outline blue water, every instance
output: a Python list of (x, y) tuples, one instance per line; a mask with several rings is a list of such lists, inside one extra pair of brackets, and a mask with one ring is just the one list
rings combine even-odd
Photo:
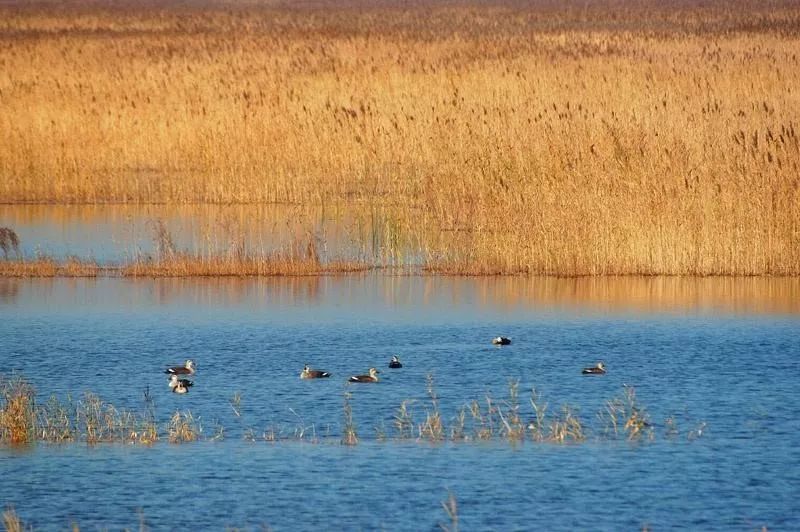
[[(24, 449), (0, 448), (0, 504), (12, 504), (24, 521), (37, 529), (65, 529), (74, 521), (84, 529), (138, 527), (141, 519), (153, 529), (269, 526), (277, 530), (434, 530), (451, 523), (441, 505), (451, 492), (456, 499), (461, 530), (575, 530), (694, 529), (713, 530), (800, 530), (800, 427), (793, 370), (800, 354), (800, 313), (764, 312), (730, 301), (672, 304), (665, 308), (615, 296), (615, 304), (598, 304), (598, 297), (514, 297), (542, 293), (518, 280), (367, 276), (246, 280), (0, 280), (0, 375), (24, 374), (42, 398), (93, 391), (118, 408), (142, 411), (144, 390), (149, 389), (162, 427), (173, 411), (191, 410), (203, 427), (203, 441), (178, 445), (162, 441), (151, 447), (120, 444), (37, 445)], [(570, 404), (586, 426), (588, 441), (573, 445), (497, 441), (435, 444), (394, 440), (392, 422), (398, 405), (408, 398), (417, 424), (432, 407), (426, 391), (426, 375), (432, 374), (446, 426), (468, 402), (507, 399), (509, 379), (518, 380), (522, 415), (532, 417), (528, 398), (534, 386), (553, 411)], [(654, 441), (633, 443), (604, 436), (596, 413), (630, 384), (653, 422)], [(186, 396), (171, 394), (162, 368), (188, 358), (199, 364), (194, 386)], [(360, 443), (353, 447), (340, 445), (344, 393), (349, 391)], [(365, 372), (372, 365), (382, 370), (381, 383), (346, 386), (347, 376)], [(334, 373), (330, 380), (302, 381), (297, 377), (304, 363)], [(610, 370), (604, 377), (582, 377), (579, 369), (602, 359)], [(553, 289), (553, 280), (528, 280), (527, 284), (548, 283), (548, 295), (574, 292), (574, 281)], [(513, 345), (497, 348), (488, 342), (499, 333), (513, 338)], [(398, 354), (406, 367), (398, 371), (386, 368), (392, 354)], [(230, 402), (237, 392), (241, 395), (241, 416), (236, 416)], [(679, 434), (667, 434), (666, 418), (674, 418)], [(278, 443), (263, 441), (264, 432), (277, 434)], [(225, 439), (209, 441), (222, 427)], [(244, 441), (244, 434), (256, 434), (257, 442)]]

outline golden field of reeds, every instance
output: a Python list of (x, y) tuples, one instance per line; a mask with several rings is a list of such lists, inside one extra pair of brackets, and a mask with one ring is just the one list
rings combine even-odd
[(352, 204), (392, 209), (394, 234), (420, 248), (425, 267), (432, 272), (477, 274), (522, 273), (565, 275), (639, 274), (716, 275), (799, 275), (800, 264), (800, 8), (793, 2), (712, 1), (698, 7), (686, 2), (469, 2), (362, 3), (308, 2), (288, 7), (275, 2), (215, 3), (178, 7), (167, 2), (51, 5), (13, 3), (0, 8), (0, 203), (280, 203), (310, 205)]

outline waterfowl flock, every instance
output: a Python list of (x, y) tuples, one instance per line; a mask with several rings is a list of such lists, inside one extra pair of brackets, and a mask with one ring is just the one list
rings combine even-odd
[[(169, 367), (163, 372), (171, 375), (168, 385), (172, 392), (178, 394), (186, 394), (195, 383), (185, 378), (178, 378), (182, 375), (193, 375), (197, 372), (194, 360), (188, 359), (183, 366), (175, 366)], [(349, 376), (348, 382), (357, 383), (379, 383), (379, 370), (374, 367), (370, 367), (367, 374)], [(301, 379), (312, 379), (329, 378), (332, 374), (327, 371), (312, 369), (309, 364), (305, 364), (300, 374)], [(606, 375), (606, 366), (601, 360), (594, 366), (583, 368), (582, 375)], [(492, 339), (491, 343), (498, 346), (511, 344), (511, 339), (504, 336), (499, 336)], [(403, 367), (398, 355), (393, 355), (388, 365), (390, 369), (398, 369)]]

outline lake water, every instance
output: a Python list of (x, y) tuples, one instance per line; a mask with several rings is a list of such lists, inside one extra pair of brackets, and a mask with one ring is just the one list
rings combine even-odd
[[(35, 387), (41, 400), (92, 391), (117, 407), (141, 411), (149, 388), (162, 429), (172, 412), (189, 410), (201, 420), (204, 438), (190, 444), (39, 444), (25, 448), (0, 447), (0, 504), (9, 505), (34, 529), (66, 529), (75, 521), (83, 530), (137, 528), (141, 522), (154, 529), (221, 529), (227, 526), (284, 530), (435, 530), (451, 523), (441, 505), (451, 493), (457, 501), (460, 530), (667, 530), (800, 530), (800, 423), (795, 368), (800, 357), (800, 279), (586, 279), (454, 278), (367, 274), (337, 277), (202, 280), (180, 279), (0, 280), (0, 374), (22, 373)], [(518, 379), (523, 417), (533, 416), (527, 397), (534, 386), (554, 411), (569, 403), (584, 423), (589, 439), (579, 444), (484, 442), (433, 443), (395, 440), (392, 423), (399, 404), (408, 398), (417, 424), (432, 407), (426, 391), (426, 375), (432, 374), (446, 426), (450, 427), (460, 407), (474, 400), (507, 399), (509, 379)], [(654, 440), (635, 442), (604, 436), (596, 413), (628, 384), (652, 419)], [(188, 358), (198, 362), (194, 388), (184, 397), (170, 393), (163, 369)], [(340, 444), (345, 392), (349, 392), (360, 443), (351, 447)], [(378, 366), (383, 378), (378, 384), (346, 386), (346, 377)], [(333, 372), (330, 380), (302, 381), (297, 377), (304, 363)], [(609, 373), (603, 377), (582, 376), (580, 369), (599, 360), (605, 361)], [(512, 337), (512, 345), (498, 348), (489, 344), (499, 334)], [(406, 367), (392, 371), (385, 366), (397, 353)], [(241, 416), (236, 415), (230, 401), (239, 392)], [(666, 418), (674, 419), (678, 434), (669, 433)], [(275, 434), (278, 442), (263, 441), (264, 432)], [(222, 426), (224, 438), (210, 441)]]

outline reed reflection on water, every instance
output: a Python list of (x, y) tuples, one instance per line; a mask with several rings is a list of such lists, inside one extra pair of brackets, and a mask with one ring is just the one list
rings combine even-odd
[(512, 309), (545, 309), (579, 307), (604, 311), (680, 312), (721, 312), (771, 314), (800, 314), (800, 278), (762, 277), (589, 277), (567, 278), (545, 277), (462, 277), (419, 275), (396, 275), (379, 272), (361, 274), (264, 278), (230, 278), (98, 279), (27, 279), (0, 278), (0, 302), (9, 304), (54, 297), (81, 298), (87, 286), (102, 286), (104, 304), (125, 306), (138, 304), (168, 305), (174, 303), (202, 305), (242, 305), (311, 304), (339, 297), (354, 302), (366, 299), (397, 306), (428, 305), (437, 301)]

